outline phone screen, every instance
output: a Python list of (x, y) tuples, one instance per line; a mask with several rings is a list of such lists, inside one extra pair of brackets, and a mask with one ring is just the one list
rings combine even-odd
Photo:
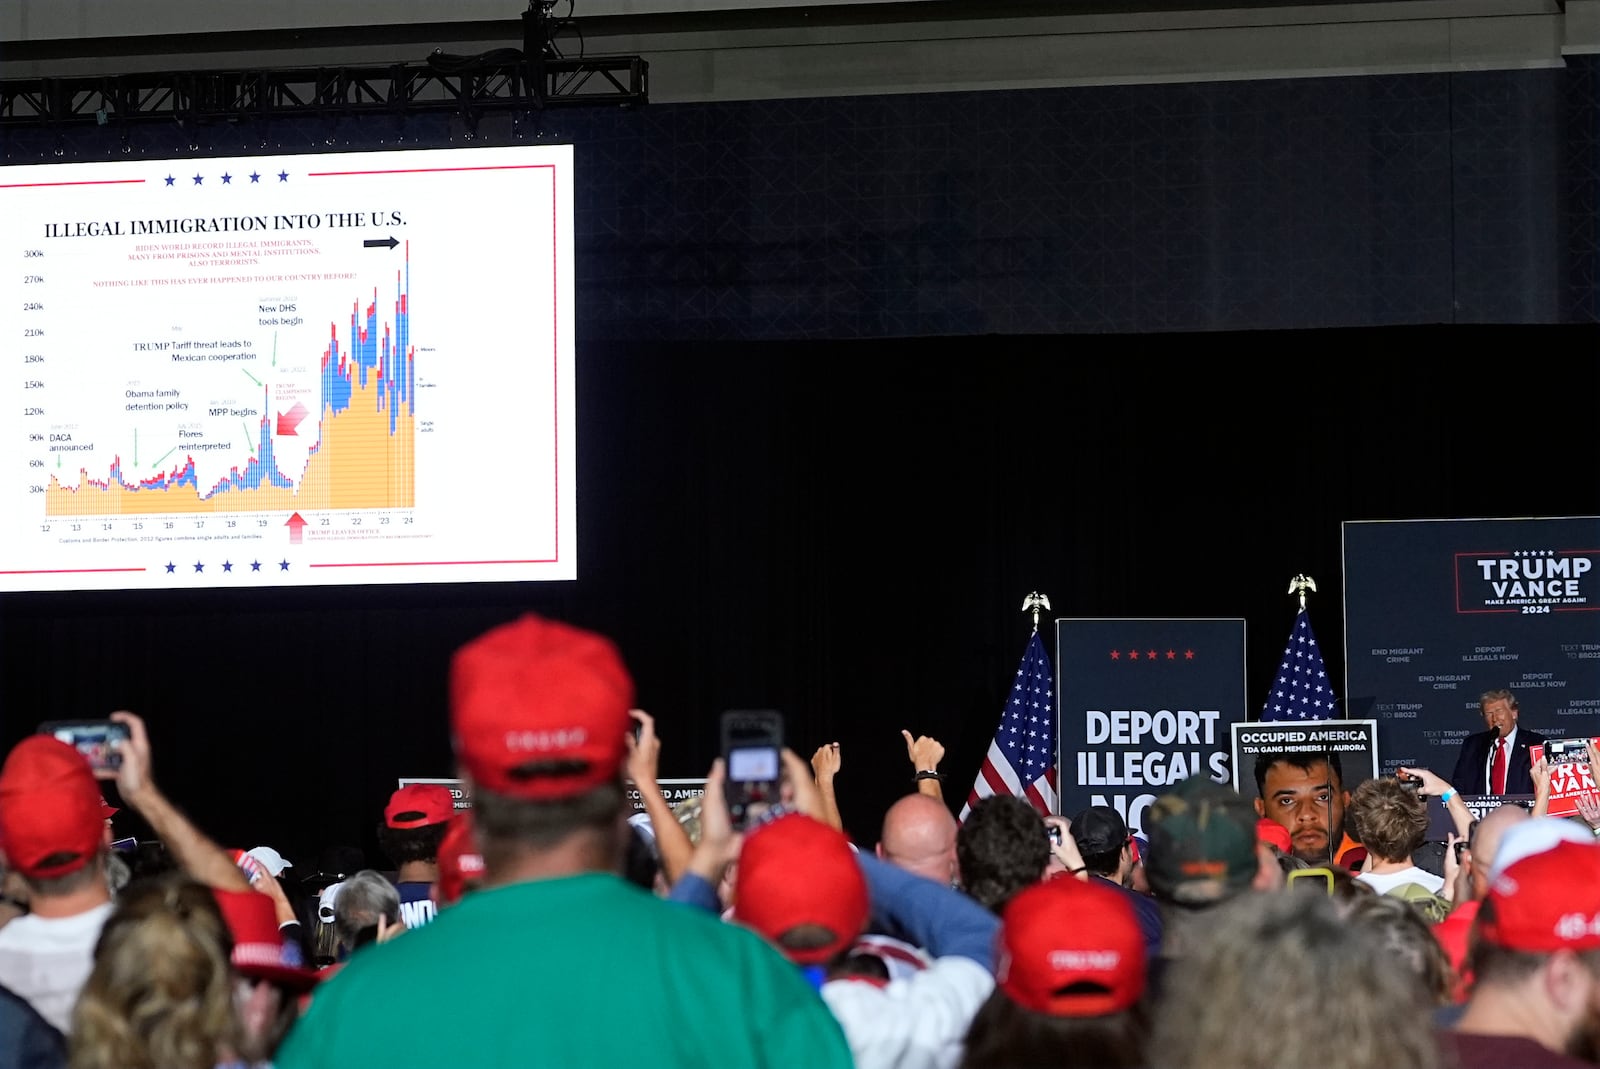
[(96, 771), (115, 771), (121, 767), (121, 756), (116, 745), (129, 739), (129, 730), (125, 724), (114, 721), (63, 722), (48, 722), (40, 726), (40, 733), (47, 734), (77, 749)]
[(730, 817), (737, 827), (746, 828), (754, 817), (777, 801), (782, 772), (783, 721), (781, 713), (775, 710), (728, 710), (723, 713), (721, 723), (722, 752), (726, 763), (726, 780), (725, 793)]
[(736, 781), (771, 781), (779, 779), (779, 755), (775, 747), (752, 747), (732, 749), (729, 754), (727, 775), (729, 779)]

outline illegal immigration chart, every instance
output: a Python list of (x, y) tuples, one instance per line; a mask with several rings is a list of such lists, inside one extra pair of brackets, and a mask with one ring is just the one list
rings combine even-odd
[(562, 579), (575, 577), (571, 150), (569, 145), (0, 167), (0, 355), (0, 431), (8, 442), (0, 457), (0, 591), (316, 585)]

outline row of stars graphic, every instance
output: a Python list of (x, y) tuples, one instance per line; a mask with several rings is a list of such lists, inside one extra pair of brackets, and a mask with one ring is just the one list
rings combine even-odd
[[(1130, 660), (1138, 660), (1142, 658), (1149, 660), (1159, 660), (1162, 656), (1160, 652), (1155, 650), (1150, 650), (1142, 652), (1136, 649), (1130, 650), (1125, 653), (1116, 649), (1112, 649), (1109, 654), (1111, 660), (1119, 660), (1125, 657)], [(1170, 649), (1165, 651), (1165, 659), (1170, 661), (1175, 660), (1179, 657), (1178, 652)], [(1193, 650), (1185, 650), (1182, 654), (1183, 660), (1193, 660), (1196, 656)]]
[[(222, 184), (226, 185), (230, 184), (235, 176), (224, 172), (220, 177)], [(259, 184), (262, 175), (254, 172), (248, 176), (251, 184)], [(191, 177), (195, 186), (203, 185), (204, 176), (198, 173)], [(170, 174), (164, 178), (165, 186), (174, 186), (177, 178)], [(277, 173), (278, 182), (287, 182), (290, 176), (287, 171)]]
[[(235, 567), (234, 562), (226, 560), (221, 563), (222, 572), (231, 573)], [(176, 572), (178, 567), (174, 562), (169, 561), (164, 567), (167, 574), (172, 574)], [(263, 566), (260, 561), (250, 561), (250, 572), (260, 572)], [(204, 563), (196, 561), (193, 566), (193, 572), (198, 573), (203, 573), (205, 569)], [(290, 562), (283, 560), (277, 563), (280, 571), (288, 571), (290, 567)], [(239, 562), (241, 568), (244, 562)]]
[(1552, 557), (1556, 555), (1554, 550), (1526, 550), (1514, 551), (1510, 554), (1514, 557)]

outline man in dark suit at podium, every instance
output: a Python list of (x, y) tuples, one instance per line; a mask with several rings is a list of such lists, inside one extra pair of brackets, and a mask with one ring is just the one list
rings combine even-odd
[(1468, 736), (1463, 740), (1451, 783), (1465, 795), (1533, 794), (1534, 790), (1531, 774), (1530, 746), (1545, 743), (1546, 739), (1534, 731), (1518, 728), (1519, 707), (1513, 694), (1507, 688), (1486, 691), (1480, 698), (1480, 707), (1488, 729)]

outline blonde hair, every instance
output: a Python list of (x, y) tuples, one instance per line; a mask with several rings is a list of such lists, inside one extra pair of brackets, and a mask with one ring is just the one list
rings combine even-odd
[(1352, 825), (1357, 839), (1377, 859), (1392, 862), (1406, 860), (1425, 842), (1429, 821), (1425, 801), (1392, 778), (1367, 780), (1358, 786), (1347, 809), (1347, 818)]
[(229, 932), (209, 889), (175, 873), (130, 885), (102, 930), (95, 952), (95, 964), (74, 1011), (69, 1045), (71, 1069), (211, 1069), (238, 1047), (239, 1025), (234, 1003)]

